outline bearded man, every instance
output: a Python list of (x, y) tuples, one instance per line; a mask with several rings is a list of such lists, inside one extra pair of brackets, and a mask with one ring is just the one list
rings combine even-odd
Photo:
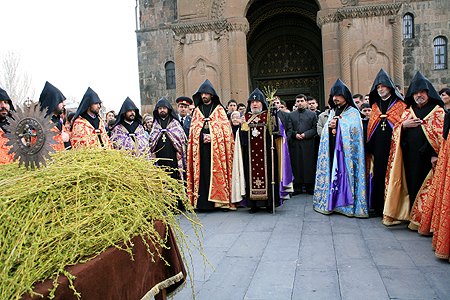
[(46, 110), (45, 118), (51, 114), (50, 122), (56, 126), (52, 129), (58, 133), (53, 139), (58, 143), (54, 144), (51, 144), (55, 151), (65, 150), (64, 142), (69, 142), (69, 135), (66, 133), (65, 128), (62, 124), (60, 116), (64, 110), (66, 97), (62, 93), (60, 90), (47, 81), (41, 93), (39, 100), (40, 106), (41, 104), (40, 111)]
[(128, 96), (123, 103), (116, 120), (115, 124), (112, 126), (110, 139), (113, 144), (113, 147), (120, 150), (126, 150), (138, 156), (142, 155), (149, 154), (149, 140), (146, 135), (144, 127), (141, 125), (142, 121), (142, 118), (137, 107), (131, 99)]
[[(156, 104), (153, 112), (154, 120), (153, 126), (150, 135), (150, 149), (154, 158), (162, 158), (156, 163), (160, 166), (170, 167), (171, 177), (175, 179), (185, 179), (184, 175), (186, 167), (187, 138), (182, 126), (177, 117), (177, 116), (168, 100), (163, 97)], [(179, 170), (177, 172), (173, 170)]]
[(420, 224), (420, 219), (433, 176), (433, 169), (436, 164), (442, 138), (445, 112), (444, 104), (433, 86), (421, 73), (417, 72), (410, 84), (405, 99), (407, 107), (397, 125), (394, 127), (386, 180), (385, 203), (382, 223), (387, 226), (400, 224), (402, 220), (411, 220), (410, 229), (417, 229)]
[[(242, 138), (244, 170), (246, 186), (246, 206), (251, 208), (249, 213), (256, 213), (261, 207), (265, 207), (267, 212), (271, 213), (276, 206), (282, 205), (282, 198), (285, 198), (288, 189), (292, 189), (292, 182), (293, 178), (291, 169), (287, 142), (282, 123), (276, 115), (269, 116), (268, 111), (268, 104), (265, 97), (259, 89), (255, 89), (248, 99), (247, 112), (245, 116), (247, 128), (242, 128)], [(275, 148), (272, 153), (272, 138), (270, 134), (271, 129), (277, 132), (272, 132), (274, 140), (273, 144)]]
[(324, 214), (329, 214), (335, 211), (348, 216), (363, 217), (368, 217), (368, 211), (366, 187), (364, 141), (363, 130), (360, 113), (353, 100), (351, 92), (339, 78), (331, 88), (328, 104), (332, 107), (321, 136), (315, 183), (313, 202), (313, 209)]
[(13, 154), (8, 154), (9, 150), (10, 150), (11, 146), (6, 146), (8, 139), (3, 135), (10, 132), (6, 129), (9, 125), (8, 120), (7, 122), (7, 117), (11, 117), (10, 111), (14, 111), (13, 104), (9, 96), (6, 91), (0, 88), (0, 164), (8, 163), (13, 161)]
[(187, 186), (188, 196), (194, 208), (202, 210), (211, 210), (215, 208), (233, 208), (231, 201), (231, 183), (232, 165), (234, 149), (234, 140), (230, 122), (217, 94), (213, 86), (207, 78), (192, 97), (195, 105), (195, 109), (192, 118), (188, 146), (187, 169)]
[(89, 87), (84, 95), (72, 121), (72, 133), (71, 140), (72, 148), (75, 149), (79, 147), (105, 147), (112, 148), (112, 146), (106, 131), (103, 120), (100, 118), (99, 114), (101, 106), (101, 101), (96, 92)]
[(366, 153), (368, 154), (367, 165), (370, 174), (368, 179), (369, 195), (370, 216), (381, 216), (384, 208), (384, 196), (387, 166), (391, 144), (393, 128), (399, 121), (406, 107), (404, 100), (387, 73), (382, 68), (374, 81), (369, 97), (369, 101), (372, 108), (371, 116), (367, 128), (367, 134)]

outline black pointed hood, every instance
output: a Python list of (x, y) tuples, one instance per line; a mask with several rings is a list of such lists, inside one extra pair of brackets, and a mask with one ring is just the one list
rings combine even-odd
[(155, 106), (153, 113), (154, 120), (159, 119), (158, 108), (161, 107), (167, 107), (169, 111), (169, 114), (167, 114), (171, 116), (175, 119), (178, 119), (177, 115), (169, 101), (164, 97), (160, 99)]
[(0, 88), (0, 100), (5, 100), (9, 102), (10, 107), (10, 111), (15, 111), (15, 109), (12, 101), (7, 93), (4, 89)]
[(208, 93), (214, 96), (212, 98), (212, 103), (221, 104), (218, 96), (213, 86), (210, 81), (207, 78), (201, 85), (193, 96), (192, 98), (195, 106), (196, 107), (203, 103), (201, 96), (201, 93)]
[(407, 92), (405, 97), (405, 101), (408, 107), (415, 103), (413, 96), (414, 93), (423, 90), (427, 90), (429, 99), (429, 102), (433, 103), (442, 107), (444, 107), (444, 103), (435, 89), (429, 80), (427, 79), (418, 71), (413, 79), (410, 84)]
[(102, 103), (102, 102), (96, 92), (94, 91), (89, 87), (88, 87), (87, 91), (86, 91), (78, 108), (72, 121), (72, 124), (82, 113), (86, 112), (89, 107), (93, 104), (98, 103)]
[(124, 115), (127, 111), (131, 110), (135, 110), (135, 117), (134, 122), (136, 122), (139, 124), (143, 123), (142, 122), (142, 117), (139, 112), (139, 109), (132, 100), (128, 97), (124, 100), (124, 101), (118, 114), (117, 117), (115, 124), (111, 127), (111, 129), (115, 127), (120, 121), (124, 120)]
[(251, 111), (251, 107), (250, 103), (253, 101), (258, 101), (262, 103), (262, 111), (264, 111), (268, 109), (268, 104), (266, 99), (263, 93), (257, 88), (250, 94), (250, 95), (248, 99), (247, 109), (246, 112), (250, 112)]
[(40, 102), (41, 106), (40, 110), (42, 111), (46, 109), (46, 116), (50, 115), (58, 106), (60, 103), (66, 100), (66, 98), (58, 88), (57, 88), (47, 81), (46, 81), (45, 85), (42, 91), (39, 100), (39, 104)]
[(328, 101), (330, 108), (336, 108), (336, 106), (334, 102), (333, 101), (333, 96), (336, 95), (343, 95), (347, 103), (355, 108), (359, 111), (359, 110), (353, 100), (353, 98), (351, 92), (347, 86), (339, 79), (337, 79), (335, 83), (333, 85), (330, 91), (329, 99)]
[(369, 99), (370, 105), (371, 105), (381, 98), (379, 97), (377, 90), (377, 85), (382, 84), (387, 87), (391, 88), (391, 94), (394, 93), (398, 99), (404, 101), (404, 99), (401, 95), (400, 92), (395, 86), (391, 79), (387, 73), (384, 69), (381, 69), (375, 79), (370, 92), (369, 95)]

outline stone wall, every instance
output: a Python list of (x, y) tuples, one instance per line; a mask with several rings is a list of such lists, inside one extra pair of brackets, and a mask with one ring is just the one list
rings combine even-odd
[[(417, 71), (420, 71), (425, 77), (429, 79), (438, 92), (441, 88), (450, 86), (450, 74), (448, 60), (450, 56), (448, 42), (450, 39), (450, 1), (446, 0), (435, 0), (433, 1), (420, 1), (408, 3), (404, 3), (401, 12), (402, 18), (405, 13), (411, 13), (414, 17), (414, 38), (410, 39), (403, 39), (404, 84), (406, 93), (407, 88)], [(439, 36), (444, 36), (447, 40), (447, 69), (443, 70), (434, 70), (434, 53), (433, 40)]]
[(170, 28), (172, 24), (177, 23), (177, 0), (152, 1), (148, 0), (139, 0), (139, 6), (140, 10), (139, 19), (140, 28), (137, 32), (138, 60), (140, 85), (141, 107), (143, 113), (152, 111), (154, 105), (160, 98), (165, 97), (173, 104), (176, 98), (176, 89), (166, 89), (166, 75), (165, 66), (168, 61), (174, 62), (174, 45), (173, 32)]

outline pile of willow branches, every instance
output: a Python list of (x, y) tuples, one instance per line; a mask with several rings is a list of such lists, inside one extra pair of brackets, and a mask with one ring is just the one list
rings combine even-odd
[[(74, 292), (73, 277), (65, 271), (65, 267), (84, 261), (85, 257), (94, 256), (113, 246), (129, 252), (132, 260), (131, 239), (136, 236), (149, 237), (156, 249), (165, 246), (165, 236), (160, 236), (152, 225), (152, 219), (158, 219), (173, 229), (183, 257), (187, 249), (191, 256), (189, 245), (196, 245), (200, 251), (198, 219), (190, 207), (182, 183), (171, 178), (169, 174), (155, 165), (153, 161), (145, 157), (133, 157), (123, 151), (99, 149), (64, 151), (52, 155), (53, 161), (48, 163), (47, 167), (37, 170), (29, 171), (13, 163), (0, 166), (0, 299), (19, 299), (27, 292), (34, 296), (33, 284), (50, 278), (54, 279), (54, 287), (50, 295), (52, 296), (57, 285), (57, 277), (61, 275), (67, 276)], [(178, 214), (180, 213), (190, 220), (197, 236), (198, 243), (193, 243), (181, 230)], [(179, 199), (188, 210), (181, 212), (176, 208)], [(157, 251), (151, 255), (163, 257)]]

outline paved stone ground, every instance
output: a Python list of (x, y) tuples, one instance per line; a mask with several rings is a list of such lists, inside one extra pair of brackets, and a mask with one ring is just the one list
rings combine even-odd
[[(199, 300), (266, 299), (378, 299), (450, 299), (450, 265), (447, 261), (436, 258), (431, 248), (431, 237), (425, 237), (407, 229), (405, 225), (388, 228), (381, 224), (381, 218), (361, 219), (349, 218), (339, 214), (323, 215), (312, 210), (312, 196), (303, 194), (286, 201), (283, 206), (279, 207), (275, 216), (264, 211), (249, 215), (247, 208), (241, 208), (234, 212), (223, 212), (199, 213), (198, 215), (204, 227), (202, 241), (205, 255), (216, 270), (209, 266), (204, 269), (203, 261), (198, 253), (193, 254), (195, 298)], [(192, 299), (189, 281), (187, 286), (173, 297), (175, 299)], [(193, 236), (193, 231), (184, 219), (182, 224), (188, 234)]]

